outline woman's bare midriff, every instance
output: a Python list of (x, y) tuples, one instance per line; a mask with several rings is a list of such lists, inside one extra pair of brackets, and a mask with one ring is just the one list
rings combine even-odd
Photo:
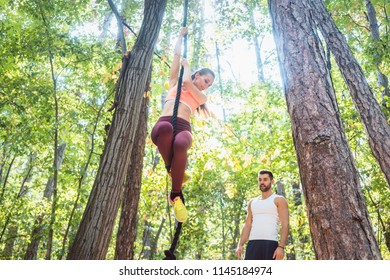
[[(178, 117), (188, 121), (189, 123), (191, 115), (191, 110), (185, 105), (181, 103), (179, 103), (178, 112), (177, 118)], [(173, 114), (173, 112), (175, 100), (168, 100), (164, 105), (163, 110), (161, 116), (172, 116)]]

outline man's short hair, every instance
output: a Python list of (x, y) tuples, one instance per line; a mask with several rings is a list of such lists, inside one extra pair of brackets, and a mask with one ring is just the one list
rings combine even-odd
[(273, 173), (271, 171), (267, 170), (260, 170), (258, 173), (258, 175), (268, 174), (271, 180), (273, 180)]

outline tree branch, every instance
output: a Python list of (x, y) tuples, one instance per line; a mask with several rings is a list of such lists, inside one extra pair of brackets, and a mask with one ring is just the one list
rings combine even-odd
[(108, 2), (116, 18), (117, 25), (118, 29), (119, 40), (120, 40), (122, 51), (122, 55), (125, 55), (127, 50), (127, 48), (124, 34), (122, 24), (122, 19), (115, 5), (112, 0), (108, 0)]

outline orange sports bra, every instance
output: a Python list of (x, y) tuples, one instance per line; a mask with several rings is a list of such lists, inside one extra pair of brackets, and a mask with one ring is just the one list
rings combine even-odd
[[(201, 105), (195, 98), (191, 93), (190, 91), (181, 89), (180, 100), (180, 102), (188, 107), (191, 111), (191, 113), (193, 112)], [(171, 100), (175, 100), (177, 93), (177, 85), (173, 87), (169, 90), (169, 91), (166, 98), (166, 101)]]

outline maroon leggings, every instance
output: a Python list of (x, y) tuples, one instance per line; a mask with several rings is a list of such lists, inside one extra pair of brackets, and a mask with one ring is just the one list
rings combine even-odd
[[(151, 138), (153, 142), (158, 148), (159, 151), (162, 156), (166, 167), (171, 167), (172, 187), (172, 192), (180, 192), (182, 188), (182, 184), (187, 161), (187, 152), (192, 144), (192, 140), (191, 127), (189, 122), (181, 118), (177, 118), (176, 127), (176, 136), (173, 135), (173, 127), (171, 123), (171, 116), (164, 116), (159, 118), (152, 130), (151, 134)], [(174, 137), (174, 142), (172, 143)]]

